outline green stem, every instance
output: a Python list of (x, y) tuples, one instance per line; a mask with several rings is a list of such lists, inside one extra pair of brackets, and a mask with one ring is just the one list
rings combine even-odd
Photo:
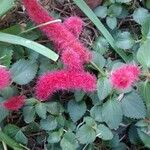
[(103, 35), (109, 43), (111, 46), (122, 59), (126, 62), (130, 59), (129, 58), (123, 50), (119, 49), (116, 47), (114, 38), (112, 36), (102, 23), (94, 13), (83, 0), (73, 0), (74, 2), (84, 13), (94, 24)]
[(106, 76), (106, 73), (94, 63), (95, 62), (90, 61), (91, 65), (97, 69), (100, 73), (102, 76)]

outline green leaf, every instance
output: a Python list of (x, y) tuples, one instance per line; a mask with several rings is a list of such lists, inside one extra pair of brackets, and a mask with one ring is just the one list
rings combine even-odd
[(121, 14), (122, 10), (122, 6), (119, 4), (113, 4), (109, 7), (108, 11), (108, 15), (111, 17), (117, 17)]
[(0, 18), (2, 16), (13, 7), (15, 6), (15, 1), (17, 0), (1, 0), (0, 3)]
[(85, 96), (85, 92), (81, 91), (75, 91), (74, 96), (75, 96), (75, 100), (78, 102), (82, 101), (83, 97)]
[(28, 143), (28, 139), (27, 138), (21, 130), (19, 130), (15, 136), (16, 141), (17, 141), (23, 144), (27, 144)]
[(138, 134), (143, 143), (144, 143), (145, 147), (146, 147), (150, 148), (150, 136), (139, 129), (138, 130)]
[(90, 113), (91, 117), (92, 117), (96, 120), (94, 121), (103, 122), (102, 113), (102, 106), (98, 105), (95, 106), (91, 108), (93, 109), (90, 110)]
[(101, 55), (105, 54), (109, 49), (109, 44), (105, 38), (101, 36), (99, 37), (98, 37), (94, 43), (93, 47), (95, 51), (99, 52)]
[(68, 104), (68, 108), (67, 109), (71, 118), (73, 121), (74, 122), (79, 121), (77, 120), (81, 119), (81, 117), (85, 114), (86, 110), (86, 105), (84, 101), (80, 102), (77, 102), (73, 100), (70, 100)]
[(12, 74), (12, 80), (17, 83), (17, 84), (22, 85), (26, 84), (33, 80), (37, 72), (38, 67), (36, 62), (34, 62), (27, 60), (22, 59), (13, 64), (10, 70)]
[[(129, 58), (126, 54), (125, 52), (120, 49), (119, 49), (116, 47), (114, 38), (112, 36), (102, 23), (97, 17), (94, 13), (83, 0), (73, 0), (76, 5), (83, 11), (94, 24), (106, 39), (112, 47), (124, 61), (128, 61), (129, 59)], [(120, 7), (117, 6), (116, 11), (117, 13)], [(121, 9), (122, 11), (122, 8)]]
[(58, 61), (57, 60), (59, 56), (54, 52), (48, 48), (42, 45), (30, 40), (17, 36), (5, 33), (0, 33), (0, 41), (3, 42), (9, 43), (13, 44), (20, 45), (24, 46), (37, 52), (44, 56), (45, 56), (54, 61)]
[(9, 115), (9, 111), (2, 106), (0, 106), (0, 122), (1, 122)]
[(150, 56), (150, 50), (149, 52), (150, 46), (150, 40), (146, 40), (140, 47), (137, 53), (137, 59), (141, 65), (145, 67), (150, 68), (150, 58), (149, 60)]
[(46, 114), (47, 110), (46, 105), (45, 103), (40, 103), (36, 104), (35, 108), (36, 112), (39, 116), (40, 117), (44, 119), (46, 119)]
[(9, 45), (10, 46), (3, 44), (0, 43), (0, 64), (8, 67), (10, 66), (13, 54), (13, 49), (12, 51), (13, 48)]
[(150, 83), (148, 82), (144, 82), (143, 84), (143, 82), (139, 85), (139, 89), (138, 89), (146, 105), (147, 109), (148, 115), (150, 115)]
[(86, 116), (88, 117), (84, 117), (83, 122), (85, 122), (85, 124), (93, 128), (94, 130), (97, 125), (95, 121), (92, 117)]
[(114, 129), (118, 128), (119, 124), (121, 123), (123, 114), (122, 113), (121, 105), (117, 100), (113, 99), (111, 100), (109, 100), (103, 104), (102, 111), (102, 115), (103, 119), (111, 129)]
[(7, 124), (3, 129), (4, 133), (5, 133), (12, 138), (14, 138), (14, 137), (20, 129), (19, 127), (13, 124)]
[(129, 32), (125, 31), (126, 32), (120, 32), (117, 34), (116, 41), (116, 46), (119, 48), (124, 49), (128, 49), (132, 48), (132, 47), (134, 44), (134, 40)]
[(96, 7), (96, 9), (94, 11), (94, 12), (96, 15), (97, 16), (101, 18), (105, 18), (107, 14), (107, 7), (105, 6), (100, 6)]
[(114, 29), (115, 29), (117, 25), (117, 21), (116, 17), (107, 17), (106, 20), (106, 22), (109, 28), (113, 30)]
[(143, 40), (145, 40), (150, 39), (150, 19), (148, 19), (145, 21), (146, 22), (142, 24), (141, 33), (142, 31), (142, 36)]
[(96, 134), (95, 130), (91, 127), (87, 125), (85, 125), (81, 126), (77, 131), (77, 135), (76, 133), (77, 138), (81, 144), (88, 144), (94, 142), (95, 138), (96, 138)]
[(60, 145), (62, 149), (63, 150), (76, 150), (77, 149), (79, 145), (78, 144), (78, 140), (77, 142), (75, 134), (71, 132), (66, 132), (68, 133), (65, 133), (60, 143)]
[(45, 130), (50, 131), (56, 129), (57, 125), (57, 121), (55, 117), (51, 116), (48, 116), (47, 119), (42, 119), (40, 122), (41, 128)]
[(133, 92), (131, 93), (130, 93), (124, 96), (124, 97), (121, 101), (122, 111), (123, 109), (123, 114), (127, 117), (138, 119), (143, 118), (145, 118), (146, 112), (144, 104), (141, 98), (137, 93)]
[(6, 88), (0, 91), (0, 96), (1, 94), (3, 98), (6, 99), (7, 99), (18, 94), (18, 91), (16, 87), (6, 87)]
[(104, 57), (99, 53), (95, 51), (93, 51), (92, 54), (92, 60), (99, 68), (103, 68), (105, 65), (106, 61)]
[(63, 133), (63, 129), (58, 130), (60, 131), (55, 131), (51, 133), (49, 133), (49, 136), (47, 140), (49, 144), (50, 143), (53, 144), (54, 143), (58, 143), (61, 139), (61, 137)]
[(104, 140), (111, 140), (113, 137), (113, 135), (110, 129), (104, 125), (102, 124), (101, 124), (97, 126), (97, 131), (96, 129), (97, 137), (98, 137)]
[(62, 113), (64, 110), (61, 104), (57, 102), (48, 102), (50, 103), (46, 103), (47, 110), (50, 114), (54, 115), (58, 115)]
[(24, 120), (26, 123), (30, 123), (34, 121), (35, 117), (35, 110), (33, 106), (26, 106), (23, 108), (23, 112)]
[(150, 16), (148, 10), (145, 9), (141, 7), (136, 9), (135, 10), (133, 14), (133, 18), (137, 23), (141, 25), (145, 23), (145, 22)]
[(110, 94), (112, 90), (112, 86), (108, 78), (104, 77), (106, 78), (99, 78), (97, 82), (97, 88), (98, 96), (100, 101), (103, 100)]

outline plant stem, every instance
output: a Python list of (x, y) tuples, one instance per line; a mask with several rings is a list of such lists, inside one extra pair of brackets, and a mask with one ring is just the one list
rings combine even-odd
[(92, 65), (93, 66), (99, 71), (102, 76), (106, 76), (106, 73), (93, 62), (91, 60), (90, 62)]

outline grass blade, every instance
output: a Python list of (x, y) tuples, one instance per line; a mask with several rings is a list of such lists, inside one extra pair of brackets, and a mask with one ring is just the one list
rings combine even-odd
[(126, 54), (123, 50), (119, 49), (116, 47), (114, 38), (112, 36), (102, 23), (94, 13), (89, 7), (83, 0), (73, 0), (74, 2), (84, 13), (94, 24), (103, 35), (109, 43), (111, 46), (122, 59), (126, 62), (129, 60), (128, 56)]
[(45, 56), (54, 61), (58, 61), (57, 60), (59, 56), (54, 52), (48, 48), (42, 45), (30, 40), (14, 35), (0, 32), (0, 41), (3, 42), (14, 44), (19, 45), (21, 45), (33, 50), (44, 56)]

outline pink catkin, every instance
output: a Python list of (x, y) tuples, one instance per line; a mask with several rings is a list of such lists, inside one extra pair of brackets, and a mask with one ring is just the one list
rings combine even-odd
[[(47, 36), (50, 40), (54, 42), (54, 43), (58, 48), (60, 52), (61, 52), (66, 49), (68, 49), (71, 47), (79, 54), (81, 61), (85, 63), (85, 62), (89, 62), (91, 58), (91, 54), (88, 49), (84, 47), (82, 43), (80, 43), (78, 39), (67, 29), (63, 23), (53, 23), (46, 26), (40, 28)], [(52, 18), (54, 17), (49, 16), (48, 12), (44, 10), (42, 6), (36, 1), (38, 0), (23, 0), (25, 6), (29, 15), (33, 21), (34, 21), (38, 24), (40, 24), (45, 23), (56, 19)], [(77, 22), (79, 22), (78, 20)]]
[(75, 17), (70, 17), (65, 20), (63, 24), (64, 24), (67, 29), (72, 33), (74, 33), (72, 34), (78, 38), (82, 30), (83, 26), (84, 22), (83, 24), (82, 18), (81, 20), (79, 17), (73, 16)]
[(133, 83), (137, 80), (139, 75), (140, 75), (140, 70), (137, 66), (133, 65), (123, 65), (123, 66), (117, 69), (113, 72), (112, 73), (111, 77), (110, 78), (111, 82), (114, 87), (115, 88), (120, 90), (127, 89), (132, 86)]
[(9, 86), (9, 85), (11, 81), (11, 75), (10, 71), (3, 67), (0, 67), (0, 90), (4, 89), (5, 87)]
[(2, 105), (3, 105), (3, 107), (9, 110), (15, 111), (13, 110), (18, 110), (24, 105), (25, 101), (25, 96), (15, 96), (8, 99), (9, 100), (4, 101)]
[(76, 89), (78, 90), (82, 90), (86, 92), (90, 92), (96, 89), (96, 78), (89, 73), (87, 72), (82, 72), (66, 71), (62, 70), (60, 71), (54, 71), (46, 74), (40, 77), (36, 86), (36, 94), (39, 99), (44, 100), (48, 98), (48, 97), (53, 95), (56, 91), (61, 90), (72, 90)]

